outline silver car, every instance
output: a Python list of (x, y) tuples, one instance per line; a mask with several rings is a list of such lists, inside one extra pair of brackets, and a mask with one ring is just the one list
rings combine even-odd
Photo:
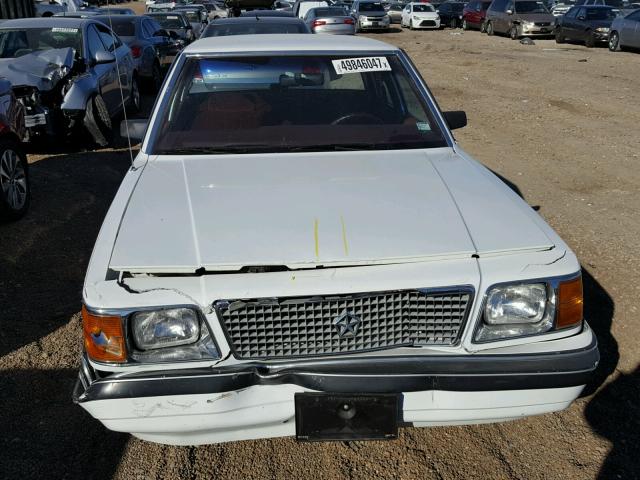
[(405, 5), (398, 3), (388, 5), (387, 11), (387, 15), (389, 16), (391, 23), (401, 23), (402, 15), (402, 11)]
[(341, 7), (317, 7), (309, 10), (305, 16), (304, 21), (313, 33), (324, 34), (351, 35), (355, 34), (355, 20)]
[(627, 47), (640, 48), (640, 10), (637, 10), (624, 17), (618, 17), (611, 23), (609, 39), (609, 48), (611, 51), (615, 51), (623, 49)]
[(103, 23), (90, 19), (59, 18), (52, 17), (4, 21), (0, 27), (0, 77), (6, 77), (13, 85), (13, 91), (26, 110), (25, 122), (29, 138), (41, 135), (49, 135), (56, 138), (74, 133), (83, 134), (87, 131), (98, 145), (106, 145), (111, 137), (112, 125), (111, 120), (119, 115), (125, 106), (136, 111), (140, 105), (140, 95), (131, 52), (127, 45)]

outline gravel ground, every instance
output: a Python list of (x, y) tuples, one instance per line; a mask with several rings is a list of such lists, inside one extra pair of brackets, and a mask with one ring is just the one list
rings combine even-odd
[(400, 478), (404, 479), (503, 478), (545, 479), (640, 478), (638, 450), (640, 443), (640, 357), (636, 299), (640, 294), (640, 220), (640, 177), (637, 126), (640, 122), (639, 55), (537, 40), (534, 46), (521, 45), (508, 39), (461, 31), (413, 32), (399, 30), (374, 37), (404, 47), (422, 72), (443, 109), (466, 109), (470, 126), (455, 133), (463, 147), (505, 179), (524, 196), (576, 251), (584, 267), (587, 317), (598, 335), (603, 359), (595, 377), (582, 398), (564, 412), (503, 424), (425, 429), (403, 428), (399, 442), (363, 443), (298, 444), (289, 439), (242, 442), (193, 448), (155, 445), (107, 430), (70, 401), (81, 347), (79, 309), (83, 276), (100, 223), (129, 163), (129, 152), (118, 150), (83, 152), (38, 153), (30, 155), (34, 199), (29, 215), (18, 223), (0, 225), (0, 478), (95, 478), (100, 479), (195, 478)]

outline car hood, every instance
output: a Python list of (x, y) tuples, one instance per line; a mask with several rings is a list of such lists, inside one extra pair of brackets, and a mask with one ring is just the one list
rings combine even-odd
[(551, 22), (551, 23), (555, 22), (555, 17), (550, 13), (525, 13), (521, 14), (516, 14), (517, 18), (522, 21), (537, 22)]
[(72, 48), (62, 48), (42, 51), (32, 53), (16, 58), (12, 58), (0, 59), (0, 76), (10, 80), (14, 87), (25, 86), (37, 87), (41, 91), (47, 91), (51, 89), (65, 76), (73, 66), (75, 50)]
[(412, 16), (420, 18), (435, 18), (439, 16), (440, 15), (436, 12), (412, 12), (411, 15)]
[(367, 12), (365, 11), (361, 11), (357, 13), (359, 16), (374, 17), (383, 17), (387, 15), (387, 13), (383, 11), (382, 12), (376, 11)]
[(533, 217), (538, 215), (492, 174), (475, 162), (443, 148), (431, 150), (409, 150), (389, 152), (367, 152), (200, 156), (187, 158), (157, 156), (147, 163), (133, 192), (123, 216), (110, 261), (110, 268), (117, 271), (160, 273), (231, 270), (252, 266), (285, 266), (292, 269), (337, 266), (399, 263), (445, 258), (467, 258), (476, 253), (552, 248), (553, 244)]

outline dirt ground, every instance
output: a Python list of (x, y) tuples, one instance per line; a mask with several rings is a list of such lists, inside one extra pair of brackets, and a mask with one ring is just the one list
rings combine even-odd
[(603, 359), (584, 396), (564, 412), (503, 424), (402, 430), (399, 442), (383, 443), (298, 444), (292, 439), (252, 441), (192, 448), (155, 445), (106, 430), (70, 400), (81, 348), (79, 314), (83, 276), (102, 219), (129, 163), (128, 151), (77, 152), (71, 148), (30, 155), (33, 195), (31, 212), (19, 223), (0, 225), (0, 478), (106, 479), (303, 478), (403, 479), (508, 478), (537, 479), (640, 479), (640, 359), (637, 299), (640, 295), (640, 154), (637, 127), (640, 123), (640, 55), (538, 40), (530, 47), (504, 38), (460, 31), (412, 32), (398, 30), (373, 37), (404, 47), (419, 68), (443, 109), (465, 109), (469, 115), (469, 126), (455, 134), (465, 149), (513, 185), (572, 246), (584, 266), (586, 314), (599, 339)]

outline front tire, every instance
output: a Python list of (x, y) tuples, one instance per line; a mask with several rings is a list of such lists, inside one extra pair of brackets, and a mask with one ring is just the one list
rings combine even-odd
[(84, 125), (91, 135), (95, 143), (103, 148), (108, 145), (112, 137), (113, 132), (111, 120), (105, 103), (101, 95), (97, 94), (87, 102), (84, 120)]
[(139, 112), (141, 104), (141, 100), (139, 84), (138, 78), (136, 74), (132, 78), (130, 98), (127, 107), (128, 112), (136, 114), (135, 113)]
[(465, 31), (469, 30), (469, 27), (466, 19), (463, 19), (462, 24), (462, 29)]
[(588, 30), (585, 40), (585, 45), (587, 48), (591, 48), (595, 47), (595, 38), (593, 33), (589, 31)]
[(562, 34), (562, 30), (559, 28), (558, 28), (555, 33), (555, 40), (557, 44), (561, 44), (565, 43), (565, 38)]
[(610, 51), (615, 52), (620, 50), (620, 40), (618, 32), (614, 31), (610, 33), (610, 35), (608, 45)]
[(456, 18), (452, 18), (449, 23), (449, 27), (453, 29), (456, 29), (457, 27), (457, 20)]
[(487, 35), (492, 36), (495, 34), (492, 23), (489, 20), (486, 25), (486, 31)]
[(10, 139), (2, 139), (0, 142), (0, 220), (5, 221), (14, 221), (24, 216), (29, 206), (31, 194), (28, 170), (28, 164), (24, 153), (17, 142)]
[(414, 29), (413, 19), (411, 19), (409, 25), (409, 29), (413, 31)]
[(516, 40), (519, 38), (518, 31), (516, 26), (512, 26), (509, 32), (509, 35), (512, 40)]

